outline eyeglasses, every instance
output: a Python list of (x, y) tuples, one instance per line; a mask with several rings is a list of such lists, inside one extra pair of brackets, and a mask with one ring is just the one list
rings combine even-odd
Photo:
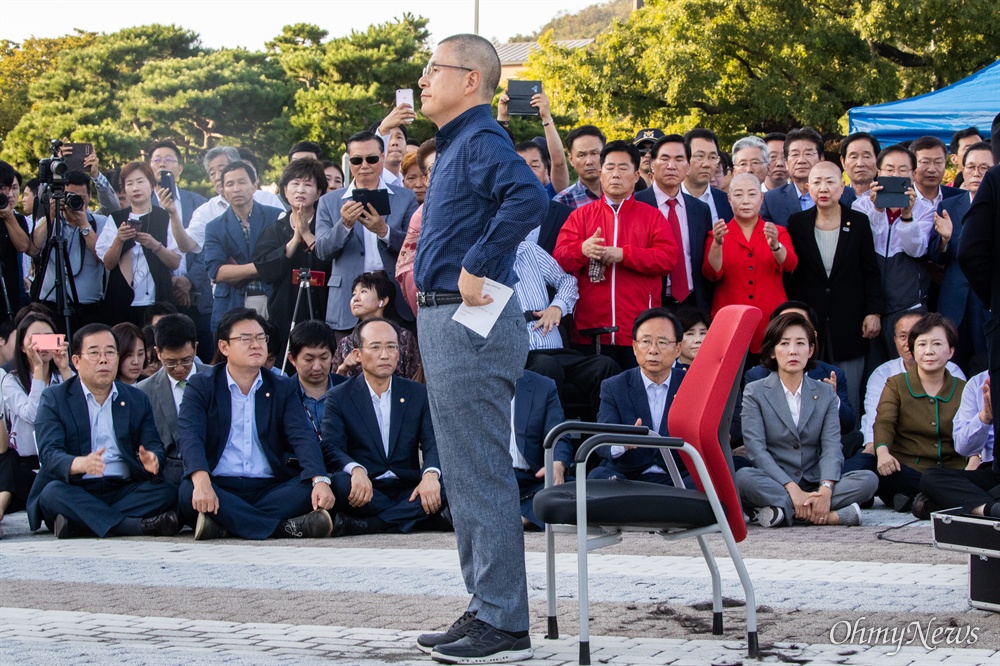
[(720, 161), (720, 157), (718, 153), (709, 154), (699, 153), (695, 153), (692, 157), (693, 160), (705, 161), (713, 163), (717, 163)]
[(795, 160), (801, 158), (806, 159), (810, 159), (818, 157), (819, 153), (815, 150), (807, 150), (802, 152), (796, 151), (790, 151), (787, 156), (787, 160)]
[(667, 349), (677, 344), (677, 341), (644, 339), (636, 343), (639, 348), (643, 350), (650, 350), (654, 345), (659, 349)]
[(194, 361), (194, 357), (188, 357), (190, 358), (180, 359), (175, 361), (173, 360), (162, 360), (162, 366), (169, 370), (174, 369), (178, 367), (190, 367)]
[(641, 147), (637, 148), (638, 152), (639, 152), (640, 156), (644, 156), (648, 155), (651, 151), (652, 146), (644, 146), (646, 147)]
[(362, 158), (363, 157), (358, 156), (350, 157), (349, 160), (350, 164), (357, 166), (362, 164), (364, 161), (371, 165), (377, 164), (381, 160), (381, 156), (377, 155), (369, 155)]
[(257, 343), (263, 346), (268, 342), (269, 338), (268, 334), (260, 334), (254, 335), (246, 334), (242, 334), (238, 336), (227, 338), (227, 341), (238, 341), (243, 344), (248, 345), (252, 343)]
[(150, 160), (150, 165), (173, 164), (178, 164), (178, 160), (172, 157), (165, 158), (154, 158)]
[(428, 77), (440, 68), (444, 68), (462, 70), (472, 72), (470, 71), (475, 71), (471, 68), (460, 66), (435, 63), (429, 62), (425, 67), (423, 71), (423, 76)]
[(91, 361), (96, 361), (103, 357), (111, 359), (118, 357), (119, 355), (118, 350), (88, 350), (80, 355)]
[(964, 171), (975, 174), (985, 174), (991, 167), (988, 165), (975, 165), (969, 164), (963, 167)]
[(377, 343), (367, 345), (363, 348), (376, 354), (381, 354), (383, 350), (388, 352), (391, 354), (399, 351), (399, 345), (395, 343), (389, 343), (385, 344)]

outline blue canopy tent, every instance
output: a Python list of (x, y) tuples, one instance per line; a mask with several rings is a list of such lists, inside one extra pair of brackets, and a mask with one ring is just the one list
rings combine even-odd
[(928, 135), (935, 136), (948, 143), (955, 131), (971, 126), (978, 126), (984, 139), (989, 137), (992, 121), (1000, 110), (1000, 60), (968, 77), (941, 89), (912, 98), (882, 104), (849, 109), (848, 114), (850, 133), (862, 131), (875, 135), (884, 146)]

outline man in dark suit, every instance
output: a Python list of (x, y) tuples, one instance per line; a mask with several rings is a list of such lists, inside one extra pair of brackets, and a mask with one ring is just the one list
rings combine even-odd
[[(218, 349), (227, 361), (190, 378), (178, 418), (178, 442), (186, 474), (179, 490), (180, 513), (185, 523), (195, 527), (195, 541), (216, 538), (229, 533), (252, 540), (273, 537), (327, 537), (334, 527), (328, 511), (335, 501), (324, 467), (318, 438), (306, 419), (295, 382), (263, 369), (267, 354), (266, 321), (251, 308), (237, 308), (224, 315), (218, 329)], [(293, 468), (288, 456), (297, 458), (299, 470)]]
[[(632, 425), (644, 425), (662, 436), (668, 436), (668, 412), (685, 373), (671, 371), (679, 355), (679, 342), (683, 336), (683, 327), (674, 315), (662, 308), (652, 308), (640, 314), (634, 321), (632, 336), (634, 353), (639, 366), (603, 382), (601, 388), (601, 406), (598, 416), (598, 422)], [(595, 452), (604, 459), (587, 477), (594, 479), (607, 479), (620, 478), (673, 485), (668, 468), (659, 449), (614, 446), (600, 448)], [(690, 480), (679, 457), (674, 457), (687, 485)]]
[(944, 200), (963, 194), (963, 190), (942, 184), (948, 159), (948, 148), (946, 144), (935, 136), (924, 136), (913, 141), (908, 148), (915, 155), (916, 163), (913, 173), (913, 181), (917, 202), (923, 200), (931, 204), (931, 209), (936, 210), (938, 205)]
[(399, 360), (399, 328), (393, 323), (380, 317), (362, 321), (356, 329), (353, 351), (361, 365), (362, 373), (329, 391), (323, 422), (323, 447), (328, 469), (336, 470), (333, 484), (339, 510), (334, 532), (335, 536), (392, 530), (407, 533), (418, 523), (432, 518), (446, 506), (440, 479), (441, 475), (426, 389), (421, 384), (393, 375)]
[[(972, 288), (984, 304), (989, 302), (991, 312), (1000, 313), (1000, 234), (1000, 166), (994, 166), (987, 173), (980, 185), (971, 207), (964, 219), (963, 238), (959, 255), (960, 265)], [(990, 382), (992, 386), (1000, 385), (1000, 316), (993, 316), (989, 322), (985, 331), (989, 347), (989, 366)], [(973, 512), (1000, 518), (1000, 500), (990, 505), (974, 508)], [(1000, 456), (995, 455), (992, 468), (994, 484), (1000, 484)], [(1000, 413), (1000, 391), (991, 391), (993, 414)], [(995, 137), (1000, 136), (1000, 113), (993, 120), (991, 135)], [(995, 162), (1000, 162), (1000, 141), (993, 141), (992, 148)], [(1000, 432), (1000, 419), (993, 418), (994, 433)]]
[(664, 278), (663, 306), (672, 312), (682, 305), (690, 305), (709, 312), (712, 304), (712, 283), (705, 279), (701, 269), (704, 258), (705, 241), (712, 228), (711, 210), (708, 205), (681, 191), (681, 186), (688, 174), (690, 167), (690, 148), (681, 136), (676, 134), (661, 137), (651, 148), (652, 186), (635, 194), (635, 200), (648, 204), (660, 210), (674, 234), (677, 245), (683, 252), (670, 275)]
[(90, 324), (78, 330), (72, 340), (73, 362), (79, 375), (42, 393), (35, 424), (41, 469), (32, 487), (27, 503), (30, 529), (37, 530), (43, 519), (57, 538), (68, 538), (88, 531), (102, 538), (109, 534), (123, 536), (173, 536), (179, 529), (176, 507), (176, 488), (164, 481), (159, 473), (164, 460), (164, 451), (157, 434), (150, 403), (142, 392), (116, 381), (118, 358), (116, 341), (109, 327), (102, 324)]
[(710, 208), (713, 225), (716, 220), (721, 219), (728, 222), (733, 218), (733, 212), (726, 193), (711, 186), (710, 182), (715, 175), (720, 161), (718, 138), (713, 131), (702, 128), (695, 128), (684, 135), (690, 169), (681, 186), (683, 192), (703, 202)]
[(188, 380), (197, 373), (209, 368), (196, 357), (198, 345), (196, 328), (192, 318), (182, 314), (169, 314), (160, 318), (154, 326), (155, 348), (162, 367), (154, 374), (138, 383), (136, 387), (148, 397), (152, 405), (153, 414), (160, 440), (164, 447), (166, 457), (163, 468), (163, 477), (174, 486), (180, 485), (184, 475), (184, 468), (177, 443), (178, 425), (177, 418)]
[[(815, 203), (808, 195), (808, 181), (810, 173), (814, 165), (825, 159), (824, 143), (821, 135), (815, 130), (809, 127), (793, 129), (786, 136), (783, 147), (790, 181), (781, 187), (765, 192), (760, 214), (763, 219), (781, 226), (787, 226), (787, 220), (791, 215), (814, 207)], [(839, 200), (848, 207), (856, 197), (846, 189)]]
[[(545, 485), (544, 440), (550, 430), (564, 421), (564, 414), (555, 383), (552, 379), (526, 370), (515, 386), (515, 394), (512, 407), (513, 428), (512, 433), (511, 454), (520, 492), (522, 523), (527, 527), (534, 526), (544, 530), (544, 524), (535, 515), (533, 507), (533, 497)], [(561, 485), (566, 479), (567, 471), (573, 466), (573, 450), (567, 436), (555, 444), (553, 485)]]
[(971, 356), (985, 357), (986, 352), (986, 339), (982, 329), (989, 314), (975, 292), (970, 292), (969, 283), (957, 262), (952, 260), (957, 256), (965, 217), (988, 169), (995, 165), (990, 145), (986, 143), (977, 143), (964, 153), (962, 169), (964, 194), (946, 199), (939, 204), (929, 244), (931, 260), (945, 266), (938, 302), (938, 311), (953, 321), (959, 329), (959, 341), (955, 361), (966, 368)]
[[(356, 277), (365, 272), (384, 270), (393, 282), (397, 291), (394, 300), (397, 316), (404, 321), (413, 323), (414, 317), (394, 277), (397, 258), (407, 231), (410, 219), (418, 207), (415, 195), (399, 183), (388, 187), (381, 177), (384, 159), (382, 139), (370, 132), (359, 132), (348, 139), (347, 143), (352, 181), (347, 187), (324, 195), (318, 202), (315, 253), (320, 260), (332, 260), (328, 283), (329, 291), (326, 321), (341, 338), (355, 326), (357, 319), (350, 311), (351, 285)], [(390, 213), (384, 217), (369, 204), (365, 207), (353, 198), (355, 189), (384, 190), (388, 194)]]

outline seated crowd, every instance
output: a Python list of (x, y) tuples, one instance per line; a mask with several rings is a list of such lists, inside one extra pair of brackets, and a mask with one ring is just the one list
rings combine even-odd
[[(79, 535), (172, 536), (189, 526), (196, 538), (296, 538), (451, 529), (447, 471), (439, 464), (414, 319), (419, 300), (412, 274), (425, 198), (433, 195), (435, 140), (410, 144), (404, 132), (413, 110), (402, 104), (377, 126), (346, 141), (347, 178), (311, 141), (293, 145), (275, 195), (261, 188), (255, 158), (227, 145), (211, 148), (202, 160), (216, 194), (212, 200), (174, 185), (184, 168), (182, 151), (166, 140), (119, 170), (117, 188), (89, 157), (87, 171), (70, 171), (65, 190), (83, 198), (82, 211), (53, 201), (15, 212), (22, 184), (34, 201), (40, 186), (0, 161), (0, 189), (11, 201), (0, 213), (4, 292), (10, 303), (0, 322), (0, 516), (26, 508), (32, 531), (46, 525), (59, 539)], [(542, 529), (531, 502), (545, 482), (543, 439), (565, 417), (647, 427), (664, 436), (675, 395), (721, 307), (733, 304), (756, 306), (765, 314), (753, 335), (730, 437), (738, 492), (748, 519), (762, 526), (859, 525), (873, 501), (921, 517), (946, 506), (1000, 518), (1000, 475), (993, 471), (993, 417), (982, 324), (990, 316), (956, 265), (963, 217), (995, 155), (973, 127), (956, 135), (950, 147), (932, 136), (883, 148), (871, 134), (851, 134), (839, 146), (848, 181), (811, 128), (738, 140), (725, 160), (713, 131), (699, 127), (682, 136), (644, 128), (631, 140), (609, 140), (593, 125), (574, 128), (562, 146), (550, 118), (544, 136), (515, 146), (550, 194), (547, 217), (518, 247), (514, 268), (530, 351), (511, 405), (510, 457), (518, 480), (525, 529)], [(599, 450), (591, 469), (574, 469), (572, 440), (556, 444), (553, 484), (576, 476), (694, 486), (682, 460), (653, 449), (614, 446)], [(912, 177), (904, 208), (878, 208), (879, 177)], [(948, 157), (960, 170), (961, 188), (942, 185)], [(51, 255), (66, 248), (64, 275)], [(544, 92), (532, 102), (548, 110)], [(503, 98), (498, 123), (508, 124)]]

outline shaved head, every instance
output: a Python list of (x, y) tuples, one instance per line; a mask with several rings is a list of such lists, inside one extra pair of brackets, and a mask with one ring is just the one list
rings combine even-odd
[(491, 42), (475, 34), (460, 34), (444, 38), (438, 46), (447, 44), (458, 63), (480, 73), (482, 79), (479, 90), (480, 97), (487, 101), (492, 101), (500, 81), (501, 73), (501, 63), (495, 48)]
[(755, 187), (759, 189), (761, 184), (760, 180), (756, 176), (751, 173), (741, 173), (734, 176), (730, 183), (730, 189), (736, 184), (743, 181), (748, 181), (752, 182)]
[(838, 178), (842, 177), (842, 170), (834, 162), (828, 161), (822, 161), (814, 165), (810, 171), (810, 179), (815, 174), (824, 173), (824, 174), (828, 173), (833, 175)]

